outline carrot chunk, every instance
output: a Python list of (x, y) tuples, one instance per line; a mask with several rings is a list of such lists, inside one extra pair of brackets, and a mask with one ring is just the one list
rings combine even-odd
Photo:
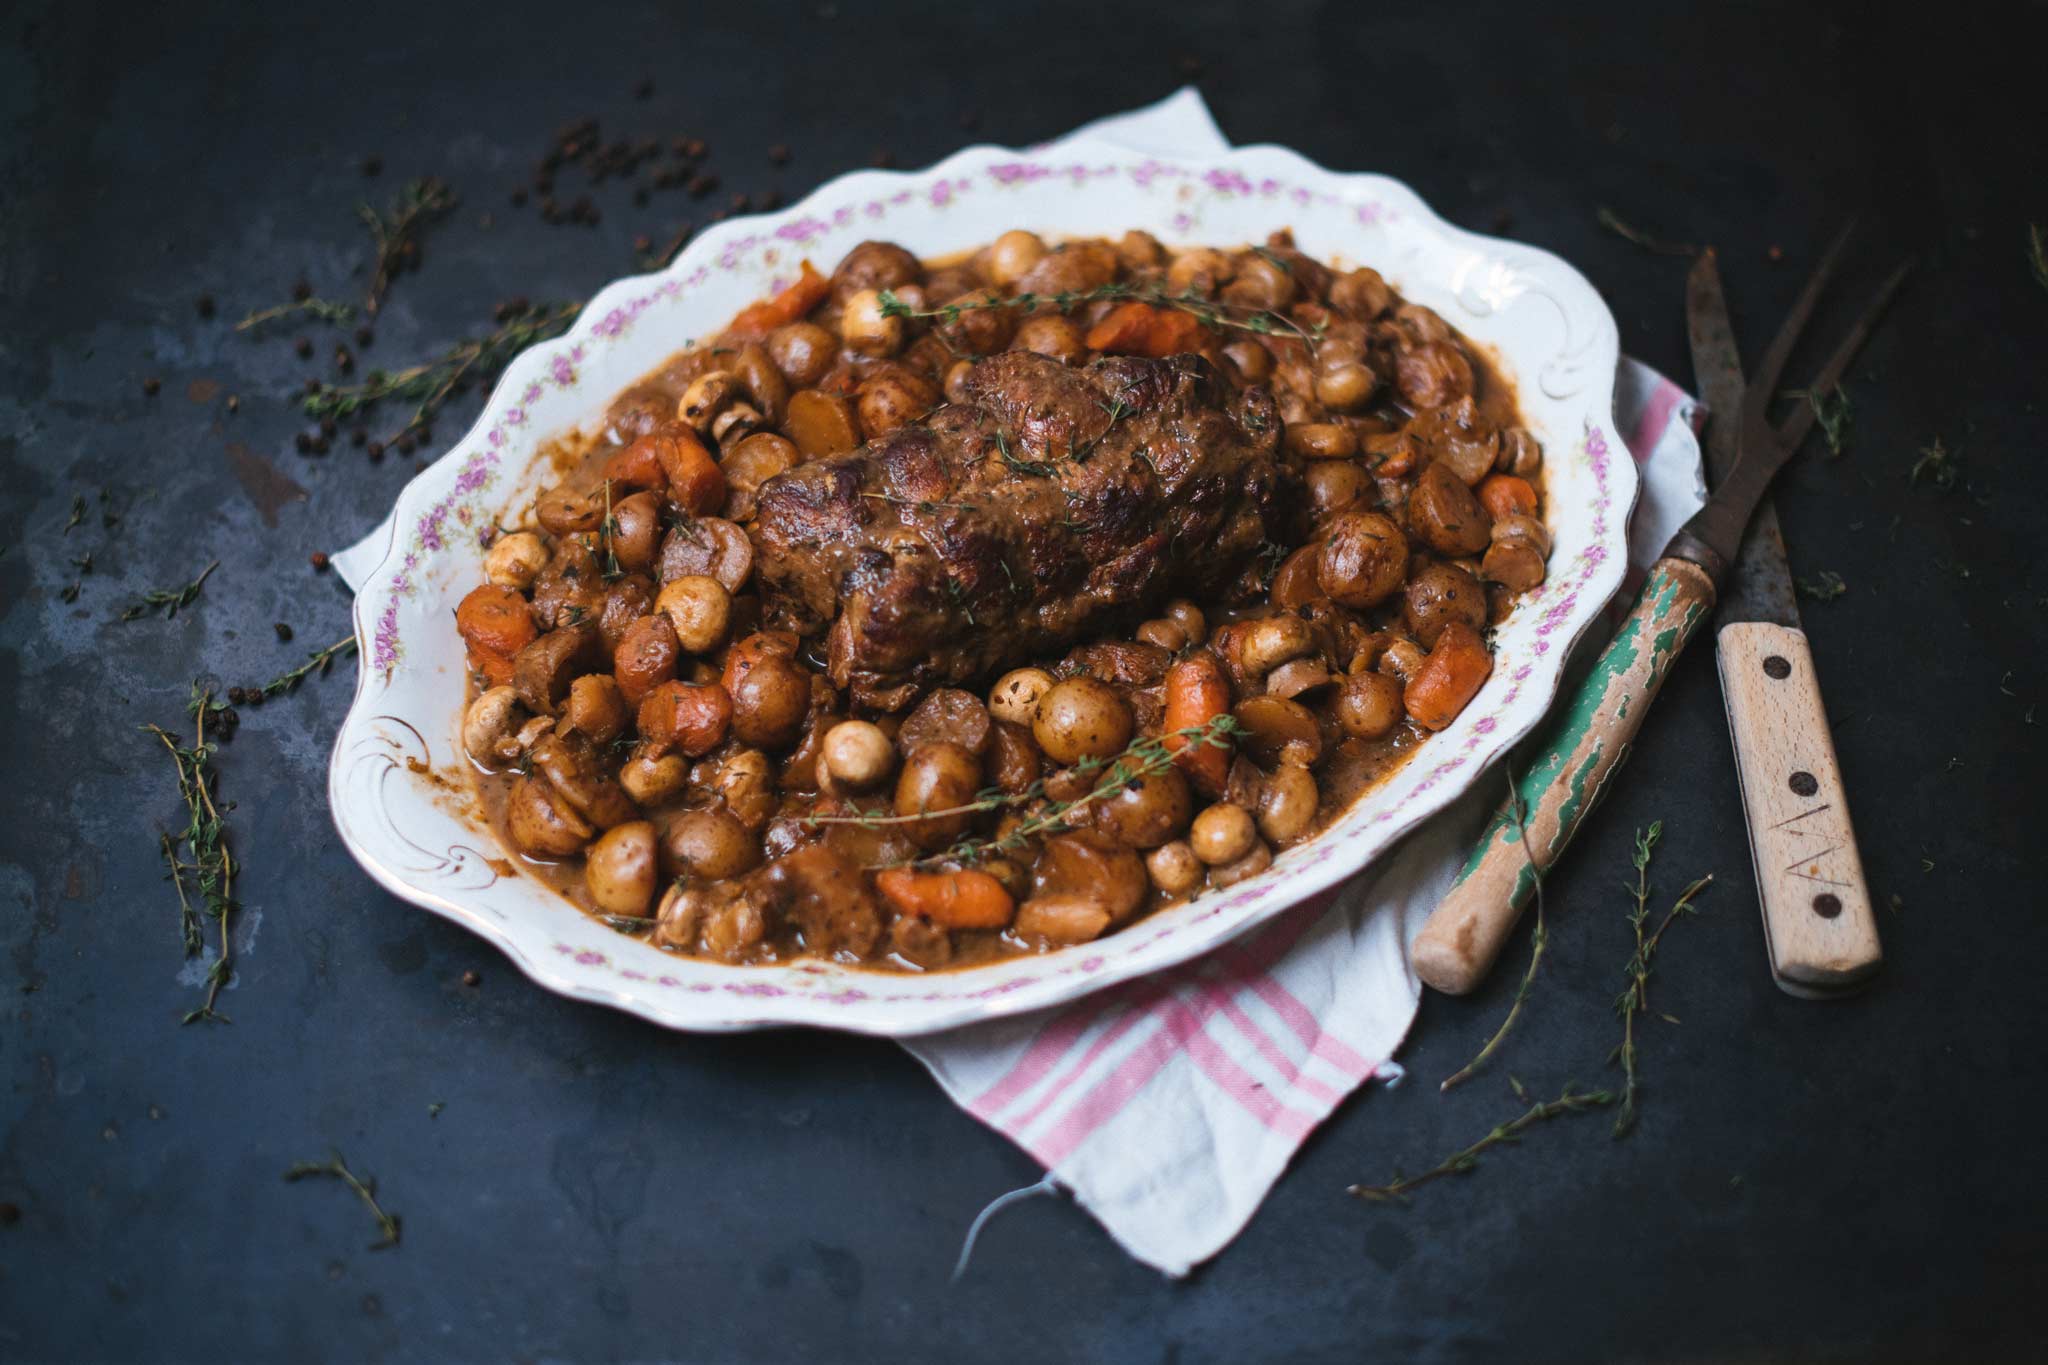
[(1455, 621), (1445, 627), (1432, 650), (1405, 688), (1403, 700), (1407, 713), (1419, 724), (1433, 731), (1445, 729), (1475, 696), (1491, 674), (1493, 659), (1478, 631), (1465, 622)]
[(679, 510), (693, 516), (713, 515), (723, 506), (727, 493), (727, 484), (721, 469), (701, 439), (689, 428), (678, 425), (653, 434), (650, 438), (668, 484), (668, 500)]
[(1002, 884), (989, 874), (971, 869), (918, 873), (906, 868), (889, 868), (876, 875), (876, 887), (883, 897), (902, 914), (920, 917), (946, 929), (991, 929), (1008, 927), (1014, 914), (1014, 901)]
[(764, 336), (777, 328), (802, 320), (830, 294), (830, 280), (815, 270), (808, 259), (802, 261), (800, 278), (771, 299), (755, 303), (744, 309), (734, 319), (729, 331), (756, 337)]
[(511, 587), (485, 583), (472, 590), (455, 609), (458, 633), (474, 652), (499, 656), (508, 661), (539, 634), (527, 599)]
[(1231, 709), (1231, 688), (1222, 666), (1212, 653), (1198, 652), (1172, 666), (1164, 679), (1165, 708), (1163, 722), (1166, 747), (1175, 754), (1174, 763), (1204, 795), (1220, 796), (1226, 784), (1230, 762), (1229, 747), (1206, 742), (1198, 744), (1187, 735), (1175, 733), (1204, 725)]
[(1141, 302), (1133, 301), (1118, 306), (1090, 329), (1084, 342), (1091, 350), (1162, 358), (1199, 349), (1205, 337), (1203, 326), (1195, 316), (1177, 309), (1163, 309)]
[(1535, 516), (1538, 510), (1538, 500), (1532, 485), (1527, 481), (1514, 475), (1494, 474), (1482, 479), (1477, 489), (1478, 498), (1494, 520), (1512, 515)]

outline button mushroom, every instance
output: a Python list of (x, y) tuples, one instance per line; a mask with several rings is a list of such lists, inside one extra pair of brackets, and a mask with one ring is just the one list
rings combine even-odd
[(471, 704), (465, 714), (462, 730), (464, 748), (477, 763), (488, 769), (496, 768), (516, 758), (520, 750), (516, 734), (524, 715), (514, 688), (508, 684), (483, 691)]

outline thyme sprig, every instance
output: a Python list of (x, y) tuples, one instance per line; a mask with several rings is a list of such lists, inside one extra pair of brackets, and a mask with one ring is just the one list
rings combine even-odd
[(510, 315), (488, 334), (459, 342), (434, 359), (395, 371), (373, 370), (359, 383), (348, 385), (321, 384), (306, 395), (301, 407), (309, 417), (344, 419), (389, 399), (415, 400), (416, 406), (404, 426), (389, 439), (392, 443), (420, 432), (456, 392), (490, 378), (527, 346), (561, 335), (582, 308), (581, 302), (538, 305)]
[(417, 266), (420, 238), (427, 226), (452, 211), (458, 201), (446, 183), (435, 177), (408, 182), (386, 215), (380, 215), (367, 203), (358, 204), (358, 214), (370, 231), (377, 251), (363, 309), (374, 317), (398, 272)]
[(1786, 397), (1805, 400), (1812, 409), (1828, 448), (1831, 457), (1838, 458), (1844, 453), (1852, 416), (1851, 404), (1846, 392), (1838, 385), (1830, 392), (1801, 389), (1788, 391)]
[(601, 574), (606, 583), (615, 582), (625, 574), (615, 553), (614, 539), (619, 533), (620, 528), (612, 508), (612, 480), (608, 478), (602, 481), (604, 510), (599, 529), (605, 564)]
[(1230, 713), (1222, 713), (1199, 725), (1133, 741), (1114, 760), (1084, 759), (1073, 768), (1084, 775), (1100, 773), (1092, 790), (1068, 801), (1048, 801), (1042, 779), (1013, 794), (993, 788), (982, 789), (969, 803), (905, 815), (869, 811), (848, 815), (808, 815), (803, 822), (808, 826), (846, 825), (873, 828), (919, 824), (927, 821), (1008, 809), (1029, 809), (1029, 814), (1009, 833), (994, 839), (966, 838), (940, 852), (888, 866), (933, 866), (950, 863), (975, 863), (1016, 850), (1036, 836), (1065, 828), (1070, 815), (1113, 797), (1171, 766), (1179, 749), (1169, 747), (1169, 740), (1185, 740), (1180, 749), (1205, 746), (1226, 747), (1241, 728)]
[(1530, 960), (1519, 983), (1509, 1011), (1497, 1029), (1471, 1061), (1440, 1084), (1440, 1092), (1445, 1092), (1476, 1074), (1499, 1049), (1522, 1013), (1547, 945), (1543, 873), (1529, 849), (1525, 804), (1521, 797), (1511, 765), (1505, 765), (1509, 789), (1509, 809), (1516, 823), (1519, 838), (1533, 883), (1535, 913)]
[(1611, 208), (1600, 206), (1596, 211), (1596, 220), (1603, 226), (1636, 246), (1656, 254), (1680, 256), (1695, 256), (1699, 254), (1699, 247), (1691, 243), (1664, 240), (1634, 227), (1620, 218)]
[(1619, 1061), (1624, 1070), (1624, 1082), (1612, 1133), (1617, 1139), (1625, 1135), (1635, 1123), (1640, 1082), (1634, 1033), (1634, 1018), (1648, 1009), (1647, 988), (1654, 956), (1665, 932), (1680, 915), (1695, 913), (1695, 900), (1713, 881), (1711, 874), (1694, 881), (1684, 890), (1653, 932), (1645, 934), (1652, 886), (1648, 874), (1661, 833), (1661, 820), (1638, 832), (1631, 860), (1637, 874), (1634, 884), (1623, 883), (1633, 903), (1628, 916), (1635, 936), (1635, 949), (1623, 971), (1628, 984), (1614, 1003), (1624, 1022), (1623, 1038), (1608, 1061)]
[(1795, 580), (1795, 588), (1800, 595), (1819, 601), (1831, 601), (1844, 595), (1848, 590), (1846, 582), (1840, 573), (1833, 570), (1820, 570), (1815, 578), (1800, 577)]
[(376, 1198), (376, 1183), (374, 1178), (365, 1179), (357, 1177), (350, 1169), (339, 1151), (331, 1151), (329, 1159), (323, 1162), (297, 1162), (285, 1171), (283, 1178), (288, 1184), (309, 1178), (333, 1178), (342, 1181), (365, 1205), (374, 1217), (381, 1236), (379, 1240), (369, 1245), (368, 1249), (374, 1251), (398, 1246), (400, 1240), (401, 1220), (397, 1215), (385, 1212)]
[(196, 578), (176, 588), (150, 590), (139, 600), (122, 611), (119, 620), (132, 622), (161, 609), (165, 619), (174, 618), (180, 609), (190, 605), (199, 595), (206, 580), (220, 564), (217, 559), (204, 568)]
[(1314, 346), (1321, 329), (1306, 329), (1284, 315), (1265, 309), (1248, 310), (1241, 316), (1190, 291), (1174, 295), (1156, 286), (1114, 281), (1091, 289), (1041, 294), (1026, 291), (1015, 295), (951, 302), (929, 309), (914, 308), (888, 289), (878, 293), (883, 316), (909, 319), (937, 319), (950, 326), (966, 312), (1010, 309), (1030, 313), (1046, 306), (1064, 314), (1083, 304), (1103, 300), (1130, 300), (1189, 313), (1209, 326), (1267, 335), (1291, 333)]
[(356, 637), (353, 634), (309, 656), (305, 663), (273, 679), (261, 687), (260, 694), (266, 698), (291, 692), (308, 676), (316, 672), (323, 676), (328, 672), (336, 658), (355, 652), (358, 646)]
[(1909, 482), (1917, 485), (1924, 479), (1943, 492), (1952, 491), (1958, 484), (1960, 477), (1958, 457), (1947, 449), (1940, 438), (1936, 437), (1931, 444), (1921, 449), (1919, 458), (1910, 469)]
[(78, 495), (74, 497), (69, 516), (62, 529), (62, 534), (68, 535), (70, 530), (82, 523), (86, 513), (86, 498), (82, 495)]
[(314, 296), (308, 297), (251, 312), (235, 325), (236, 332), (252, 331), (270, 322), (302, 314), (332, 325), (347, 325), (354, 317), (354, 306)]
[[(1562, 1117), (1605, 1106), (1613, 1102), (1613, 1095), (1607, 1090), (1580, 1092), (1568, 1083), (1556, 1099), (1535, 1104), (1517, 1118), (1497, 1126), (1476, 1142), (1446, 1158), (1436, 1166), (1413, 1177), (1398, 1176), (1385, 1185), (1351, 1185), (1346, 1193), (1371, 1202), (1401, 1201), (1413, 1188), (1443, 1177), (1468, 1173), (1478, 1167), (1480, 1155), (1491, 1148), (1519, 1142), (1522, 1134), (1532, 1127)], [(1526, 1093), (1517, 1085), (1517, 1094), (1526, 1097)]]
[(199, 1021), (229, 1022), (215, 1008), (220, 992), (232, 976), (233, 962), (230, 919), (234, 910), (233, 881), (237, 863), (226, 843), (224, 824), (216, 798), (217, 774), (211, 764), (217, 746), (207, 740), (207, 720), (219, 717), (224, 709), (212, 701), (211, 691), (195, 684), (189, 709), (196, 719), (196, 739), (189, 749), (161, 727), (148, 723), (141, 728), (158, 737), (175, 761), (180, 796), (187, 810), (187, 825), (181, 833), (162, 833), (159, 844), (179, 901), (181, 938), (187, 958), (203, 951), (202, 915), (215, 921), (220, 949), (207, 974), (204, 1003), (183, 1016), (183, 1024)]

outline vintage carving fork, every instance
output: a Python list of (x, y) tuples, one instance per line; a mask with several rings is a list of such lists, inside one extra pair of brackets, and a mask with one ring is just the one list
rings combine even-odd
[[(1780, 378), (1849, 237), (1847, 230), (1830, 246), (1766, 353), (1754, 382), (1745, 392), (1712, 252), (1701, 257), (1688, 288), (1696, 362), (1710, 402), (1722, 404), (1710, 439), (1708, 466), (1716, 485), (1706, 506), (1668, 542), (1621, 627), (1575, 695), (1566, 696), (1473, 855), (1412, 946), (1416, 969), (1426, 984), (1451, 994), (1467, 993), (1485, 977), (1534, 886), (1533, 866), (1546, 869), (1560, 855), (1619, 767), (1673, 661), (1714, 607), (1733, 569), (1738, 575), (1720, 642), (1721, 667), (1775, 976), (1786, 989), (1803, 994), (1831, 994), (1865, 980), (1880, 962), (1875, 926), (1809, 651), (1802, 634), (1783, 618), (1791, 600), (1775, 516), (1744, 538), (1771, 480), (1809, 434), (1817, 413), (1809, 401), (1775, 426), (1767, 415)], [(1816, 394), (1832, 392), (1908, 271), (1902, 264), (1884, 284), (1809, 387)], [(1774, 600), (1781, 609), (1753, 609)]]

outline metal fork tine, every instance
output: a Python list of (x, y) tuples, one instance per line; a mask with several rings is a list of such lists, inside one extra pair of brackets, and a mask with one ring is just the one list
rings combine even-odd
[(1753, 416), (1762, 417), (1775, 397), (1778, 384), (1790, 354), (1805, 326), (1855, 227), (1853, 218), (1829, 247), (1771, 344), (1757, 370), (1749, 376), (1745, 407)]
[[(1868, 338), (1884, 310), (1911, 270), (1911, 261), (1900, 264), (1887, 279), (1810, 385), (1808, 393), (1820, 395), (1833, 389)], [(1811, 429), (1817, 414), (1812, 400), (1802, 403), (1777, 429), (1778, 440), (1788, 452), (1797, 448)]]

